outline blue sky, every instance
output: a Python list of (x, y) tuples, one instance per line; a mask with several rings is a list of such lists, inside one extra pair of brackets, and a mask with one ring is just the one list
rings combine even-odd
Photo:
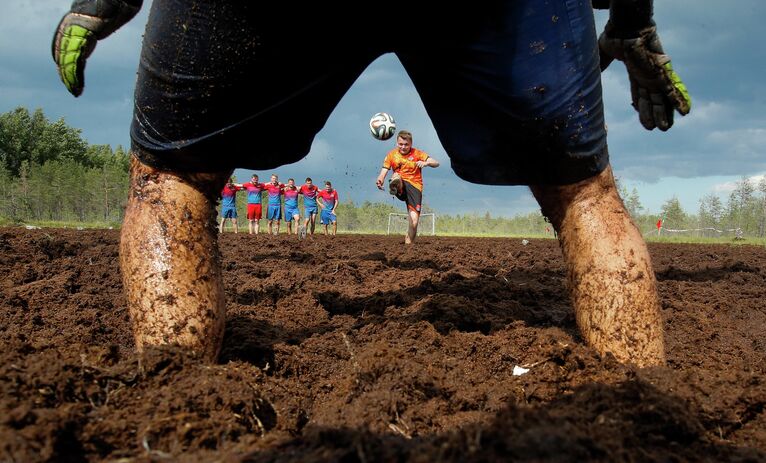
[[(629, 86), (623, 65), (615, 62), (602, 76), (612, 166), (617, 176), (629, 189), (636, 188), (643, 205), (650, 212), (658, 212), (665, 201), (676, 196), (687, 212), (697, 212), (699, 199), (712, 192), (726, 199), (734, 183), (744, 176), (760, 179), (766, 172), (766, 54), (766, 45), (761, 31), (766, 5), (762, 0), (656, 0), (655, 17), (664, 46), (693, 96), (692, 114), (677, 120), (670, 132), (644, 131), (630, 105)], [(400, 204), (373, 186), (384, 155), (395, 143), (375, 141), (369, 134), (367, 124), (371, 115), (381, 110), (394, 114), (399, 128), (407, 128), (415, 134), (414, 145), (442, 161), (442, 168), (425, 170), (425, 203), (442, 213), (489, 212), (506, 216), (538, 210), (526, 187), (491, 187), (471, 184), (458, 179), (450, 169), (448, 159), (408, 77), (394, 55), (385, 55), (371, 65), (340, 102), (303, 161), (277, 169), (281, 179), (313, 177), (315, 181), (331, 179), (343, 199), (368, 200)], [(19, 107), (42, 108), (50, 119), (64, 118), (68, 124), (81, 129), (88, 143), (129, 146), (128, 129), (132, 114), (132, 98), (142, 33), (151, 1), (133, 21), (99, 44), (88, 62), (85, 93), (78, 100), (71, 97), (61, 85), (50, 56), (50, 42), (54, 28), (71, 3), (60, 0), (3, 0), (3, 12), (0, 23), (5, 38), (0, 45), (0, 113)], [(606, 19), (606, 12), (597, 12), (597, 28), (601, 30)], [(237, 170), (239, 179), (248, 178), (251, 171)], [(257, 140), (253, 140), (252, 152), (257, 153)], [(259, 172), (263, 178), (272, 172)]]

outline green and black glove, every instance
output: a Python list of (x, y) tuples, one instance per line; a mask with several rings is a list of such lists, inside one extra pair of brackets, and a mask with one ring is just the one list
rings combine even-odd
[(135, 16), (141, 8), (142, 0), (74, 0), (71, 9), (61, 20), (55, 32), (52, 45), (52, 54), (60, 77), (69, 92), (76, 97), (82, 93), (84, 85), (84, 72), (86, 60), (95, 48), (97, 41), (107, 37)]
[(632, 1), (628, 0), (616, 1), (612, 0), (610, 19), (599, 39), (599, 47), (602, 71), (614, 59), (624, 61), (630, 80), (633, 107), (638, 111), (640, 121), (645, 128), (649, 130), (656, 128), (666, 132), (673, 124), (674, 109), (682, 115), (688, 114), (691, 108), (691, 99), (686, 87), (672, 67), (670, 58), (664, 52), (651, 17), (651, 2)]

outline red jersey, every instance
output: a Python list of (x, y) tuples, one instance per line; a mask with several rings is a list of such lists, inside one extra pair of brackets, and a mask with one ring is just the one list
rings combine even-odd
[(265, 188), (268, 193), (268, 206), (277, 206), (281, 205), (281, 198), (285, 185), (280, 183), (278, 184), (269, 183), (265, 184)]
[(222, 197), (222, 207), (236, 207), (236, 192), (242, 190), (243, 188), (239, 186), (229, 183), (227, 183), (224, 187), (221, 193)]
[(328, 191), (324, 189), (318, 192), (318, 197), (321, 198), (325, 206), (331, 209), (335, 207), (336, 203), (340, 201), (336, 190)]
[(266, 185), (262, 183), (255, 183), (250, 182), (242, 184), (243, 188), (247, 190), (248, 194), (248, 204), (261, 204), (261, 192), (266, 189)]

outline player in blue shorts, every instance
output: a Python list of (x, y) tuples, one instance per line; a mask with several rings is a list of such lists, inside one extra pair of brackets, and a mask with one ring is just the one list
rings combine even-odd
[(242, 185), (235, 183), (233, 176), (221, 191), (222, 201), (221, 213), (222, 217), (219, 227), (219, 233), (223, 233), (225, 229), (225, 224), (227, 220), (231, 220), (235, 235), (238, 232), (237, 212), (236, 201), (236, 192), (244, 189)]
[[(266, 184), (265, 190), (267, 191), (268, 202), (267, 203), (267, 215), (269, 234), (279, 234), (280, 223), (282, 216), (282, 196), (286, 185), (279, 183), (277, 174), (272, 174), (270, 182)], [(274, 223), (277, 227), (273, 227)]]
[(300, 187), (299, 192), (303, 195), (304, 215), (305, 218), (304, 229), (309, 231), (312, 236), (315, 230), (316, 217), (318, 210), (317, 198), (318, 192), (318, 188), (315, 184), (314, 186), (311, 177), (306, 177), (305, 184)]
[[(378, 14), (376, 3), (358, 3), (352, 11), (341, 3), (306, 3), (298, 15), (290, 2), (275, 2), (266, 9), (258, 2), (173, 0), (153, 0), (145, 33), (137, 80), (131, 135), (132, 158), (130, 189), (120, 243), (121, 268), (137, 349), (156, 344), (179, 344), (215, 360), (221, 344), (225, 315), (224, 292), (215, 229), (209, 225), (219, 193), (234, 168), (271, 169), (300, 160), (309, 152), (313, 140), (347, 90), (368, 65), (384, 53), (395, 52), (413, 82), (458, 176), (474, 183), (529, 186), (560, 238), (577, 323), (584, 340), (602, 354), (611, 353), (619, 360), (644, 366), (665, 364), (663, 329), (655, 279), (646, 245), (621, 202), (609, 165), (599, 68), (612, 59), (624, 61), (630, 78), (633, 103), (645, 128), (666, 130), (673, 124), (673, 112), (688, 113), (691, 102), (656, 34), (652, 0), (592, 0), (597, 7), (610, 6), (610, 20), (598, 40), (590, 0), (522, 0), (482, 3), (481, 7), (444, 9), (436, 22), (429, 2), (408, 3), (405, 23), (417, 27), (390, 40), (368, 40), (370, 31), (390, 31), (390, 17)], [(76, 0), (58, 25), (52, 49), (62, 82), (76, 96), (82, 92), (85, 61), (95, 45), (137, 14), (142, 0)], [(343, 50), (343, 58), (327, 66), (328, 54), (316, 50)], [(346, 16), (343, 28), (326, 27)], [(243, 150), (257, 140), (257, 149)], [(195, 243), (191, 249), (176, 243)]]
[(336, 209), (339, 203), (339, 199), (337, 191), (332, 186), (331, 181), (325, 181), (325, 188), (318, 193), (318, 201), (321, 208), (320, 219), (320, 223), (324, 225), (324, 234), (328, 236), (328, 227), (331, 223), (333, 226), (332, 235), (335, 236), (337, 232), (337, 220)]
[[(298, 234), (300, 226), (300, 213), (298, 203), (298, 199), (299, 191), (295, 184), (294, 178), (290, 178), (283, 191), (284, 199), (285, 220), (288, 228), (288, 234)], [(294, 231), (292, 226), (293, 222), (295, 223)]]

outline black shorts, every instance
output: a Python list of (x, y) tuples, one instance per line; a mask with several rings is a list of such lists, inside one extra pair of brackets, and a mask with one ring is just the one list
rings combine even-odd
[(568, 184), (594, 176), (608, 165), (595, 26), (590, 2), (579, 0), (524, 0), (492, 2), (473, 8), (447, 8), (436, 17), (428, 3), (416, 4), (399, 13), (407, 20), (404, 25), (381, 13), (374, 2), (355, 3), (352, 9), (329, 2), (308, 2), (299, 8), (288, 2), (242, 2), (234, 0), (154, 0), (141, 52), (131, 133), (134, 155), (152, 167), (194, 171), (219, 171), (236, 168), (264, 170), (296, 162), (309, 152), (313, 139), (347, 90), (371, 62), (384, 53), (395, 52), (419, 93), (457, 175), (471, 182), (490, 184)]
[(400, 195), (397, 195), (397, 198), (406, 203), (408, 211), (414, 211), (420, 214), (421, 210), (422, 196), (422, 192), (410, 183), (406, 181), (402, 181), (403, 185), (403, 189)]

